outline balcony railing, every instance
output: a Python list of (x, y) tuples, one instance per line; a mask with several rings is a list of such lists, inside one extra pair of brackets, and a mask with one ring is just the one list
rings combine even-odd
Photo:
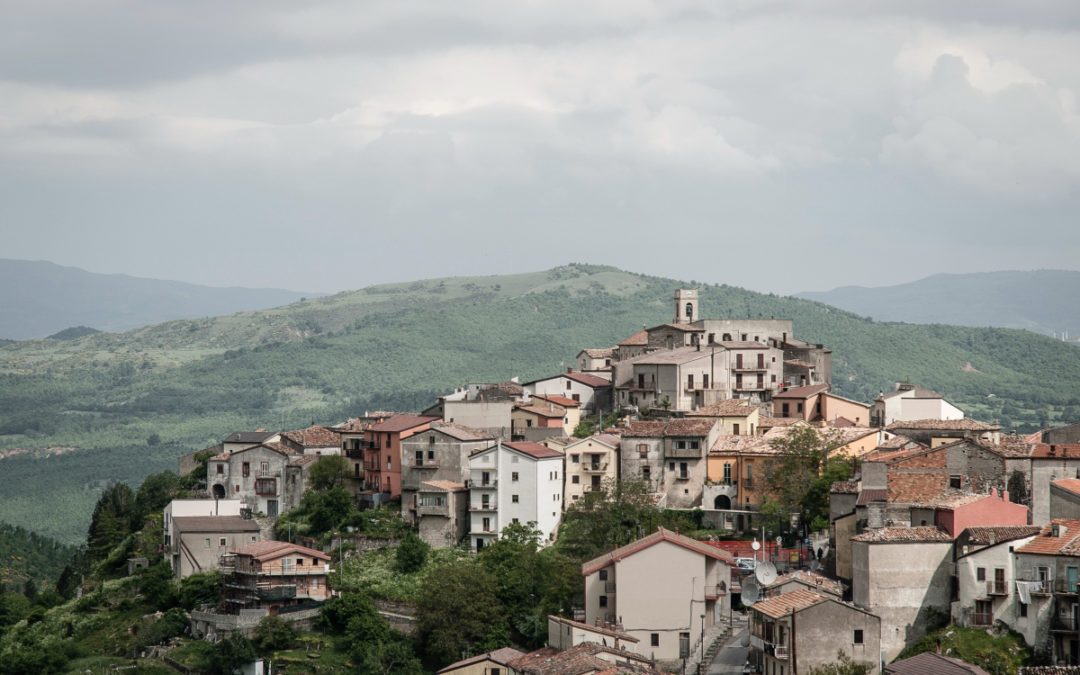
[(1055, 614), (1051, 624), (1051, 630), (1059, 632), (1076, 632), (1078, 629), (1078, 624), (1074, 617), (1064, 617)]
[(420, 504), (418, 507), (418, 514), (422, 516), (425, 515), (449, 516), (449, 506), (445, 504), (441, 505), (430, 505)]
[(700, 458), (702, 455), (702, 451), (699, 444), (699, 448), (678, 448), (672, 447), (665, 451), (665, 456), (669, 458)]
[[(1049, 595), (1054, 592), (1054, 580), (1049, 579), (1023, 578), (1019, 578), (1015, 581), (1033, 584), (1038, 584), (1038, 586), (1029, 587), (1029, 592), (1038, 595)], [(1061, 592), (1065, 592), (1063, 587)]]
[(498, 484), (498, 478), (492, 478), (487, 480), (471, 480), (467, 482), (467, 487), (471, 489), (476, 488), (495, 488)]
[(606, 580), (605, 583), (605, 593), (614, 593), (616, 590), (616, 584), (614, 580)]
[(785, 645), (778, 645), (773, 645), (773, 654), (774, 658), (779, 659), (788, 659), (788, 647)]
[(737, 391), (760, 391), (769, 389), (768, 385), (763, 382), (742, 382), (735, 384), (734, 389)]
[(440, 460), (436, 459), (414, 459), (410, 467), (417, 468), (440, 468)]
[(347, 458), (362, 460), (365, 452), (361, 449), (347, 449), (345, 452)]
[(607, 471), (609, 465), (606, 461), (601, 463), (597, 463), (585, 464), (582, 467), (582, 471), (586, 473), (602, 473)]
[(766, 365), (762, 364), (759, 365), (755, 364), (744, 364), (742, 365), (736, 365), (731, 369), (735, 372), (746, 372), (767, 371), (768, 369)]
[(479, 504), (470, 504), (469, 509), (471, 511), (497, 511), (497, 506), (495, 502), (483, 502)]
[(1000, 582), (989, 580), (986, 583), (986, 593), (990, 596), (1001, 596), (1008, 595), (1008, 590), (1009, 586), (1004, 581)]
[(675, 480), (684, 481), (691, 479), (691, 473), (676, 473)]

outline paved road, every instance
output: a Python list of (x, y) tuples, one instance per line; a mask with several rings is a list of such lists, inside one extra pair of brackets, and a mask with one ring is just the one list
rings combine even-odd
[(747, 658), (748, 647), (742, 647), (742, 640), (747, 634), (747, 621), (736, 614), (733, 634), (717, 654), (708, 671), (708, 675), (740, 675)]

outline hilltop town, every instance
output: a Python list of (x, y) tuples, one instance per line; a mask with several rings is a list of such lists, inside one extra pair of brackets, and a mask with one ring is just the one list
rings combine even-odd
[[(945, 625), (1019, 635), (1032, 667), (1080, 665), (1080, 626), (1076, 608), (1080, 563), (1080, 423), (1019, 436), (990, 421), (974, 420), (938, 392), (904, 381), (867, 402), (833, 393), (831, 349), (800, 339), (791, 319), (701, 318), (698, 289), (676, 289), (671, 320), (642, 330), (613, 345), (582, 345), (573, 366), (532, 381), (466, 382), (420, 410), (367, 412), (337, 424), (287, 431), (236, 431), (214, 446), (180, 457), (184, 493), (161, 509), (159, 555), (128, 557), (128, 574), (149, 574), (139, 568), (167, 567), (174, 584), (216, 572), (213, 591), (186, 615), (185, 634), (223, 644), (233, 635), (254, 636), (267, 616), (310, 630), (350, 596), (340, 572), (368, 546), (445, 550), (480, 559), (510, 542), (574, 557), (573, 583), (531, 634), (521, 628), (460, 660), (442, 659), (438, 673), (706, 673), (716, 655), (745, 630), (749, 637), (744, 672), (805, 673), (843, 663), (864, 673), (985, 672), (958, 659), (917, 649), (924, 636)], [(625, 507), (635, 515), (584, 544), (583, 519)], [(429, 636), (405, 608), (379, 607), (383, 617), (405, 621), (397, 629)], [(364, 514), (392, 515), (385, 542), (373, 544)], [(348, 495), (339, 515), (320, 528), (311, 524), (333, 508), (331, 495)], [(544, 645), (531, 651), (513, 638), (525, 635)]]

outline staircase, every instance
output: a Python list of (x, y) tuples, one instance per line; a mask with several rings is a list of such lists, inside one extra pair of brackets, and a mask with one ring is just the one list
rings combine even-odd
[(725, 640), (731, 633), (731, 625), (724, 620), (704, 632), (704, 659), (699, 662), (698, 658), (701, 654), (702, 642), (700, 638), (693, 646), (682, 670), (682, 675), (689, 675), (693, 673), (700, 675), (705, 675), (714, 658), (722, 647)]

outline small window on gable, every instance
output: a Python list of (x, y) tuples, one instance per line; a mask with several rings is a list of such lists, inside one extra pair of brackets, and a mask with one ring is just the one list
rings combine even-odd
[(977, 581), (986, 581), (986, 569), (982, 567), (978, 567), (976, 570), (976, 577)]
[(606, 581), (608, 578), (608, 573), (606, 569), (601, 569), (598, 574), (599, 576), (598, 575), (599, 580)]
[(204, 541), (204, 548), (209, 549), (211, 544), (211, 542), (210, 538), (206, 538)]
[(227, 539), (225, 538), (219, 538), (219, 546), (223, 547), (226, 546)]
[(220, 475), (224, 473), (223, 471), (224, 467), (223, 464), (217, 464), (216, 467), (216, 473)]
[(954, 475), (950, 477), (950, 488), (955, 489), (962, 489), (962, 476)]
[(855, 629), (853, 632), (853, 644), (863, 644), (863, 629)]
[(566, 383), (566, 390), (571, 390), (571, 383), (572, 382), (568, 381)]
[(512, 472), (512, 481), (518, 481), (519, 479), (519, 472), (514, 471), (516, 472)]

